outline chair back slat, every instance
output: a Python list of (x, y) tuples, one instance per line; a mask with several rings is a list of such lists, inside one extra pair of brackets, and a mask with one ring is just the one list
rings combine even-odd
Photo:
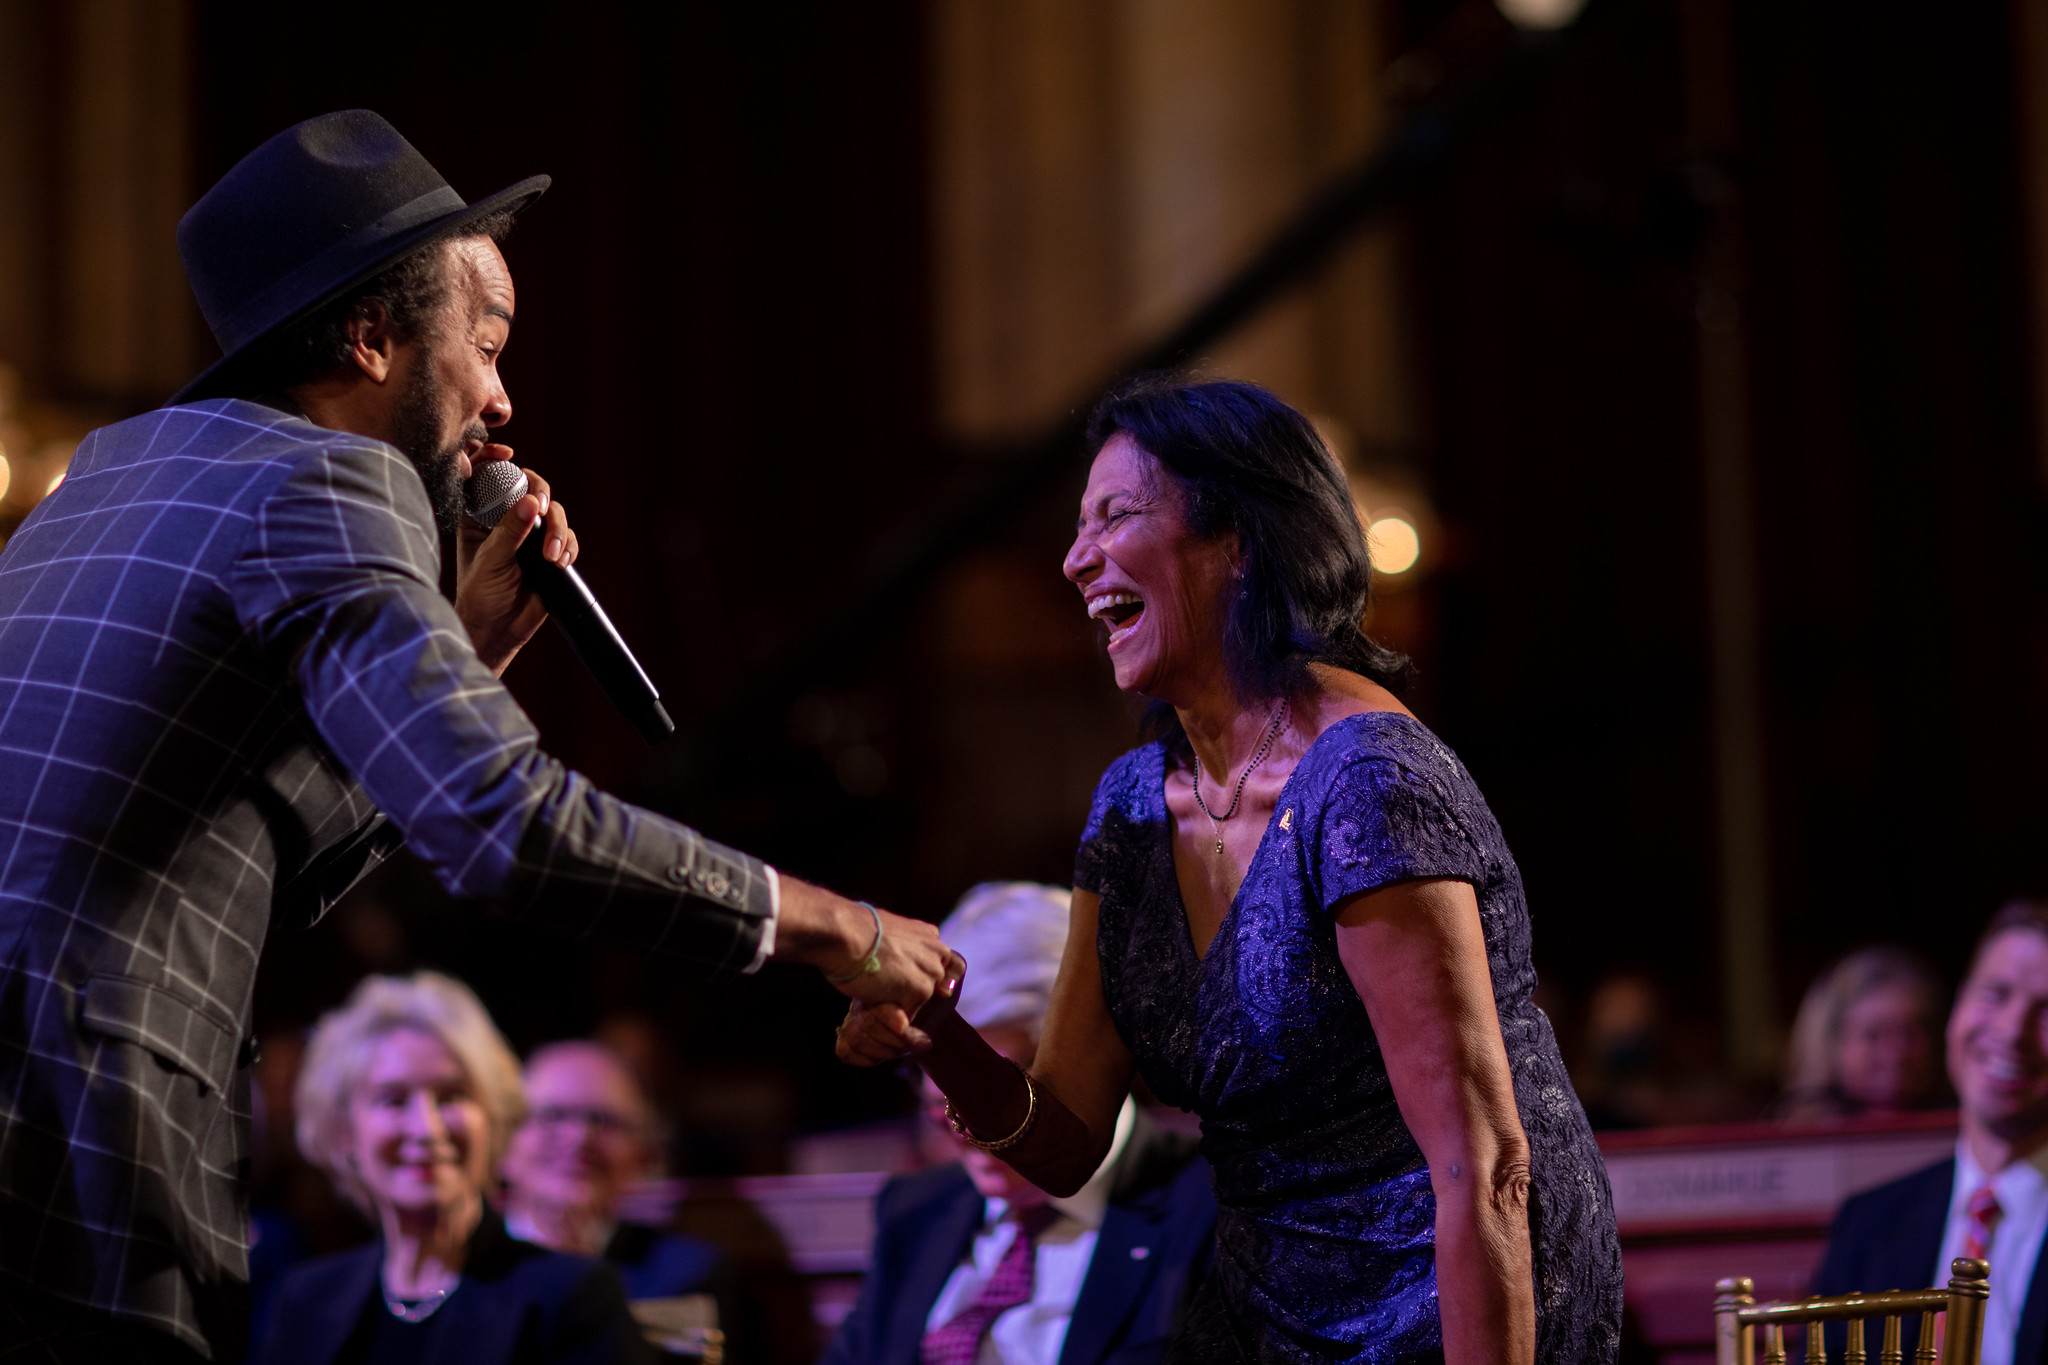
[(1786, 1360), (1782, 1324), (1774, 1321), (1764, 1325), (1765, 1347), (1762, 1365), (1786, 1365)]
[(1941, 1339), (1944, 1317), (1932, 1312), (1922, 1313), (1920, 1329), (1914, 1354), (1914, 1365), (1937, 1365), (1937, 1342)]
[(1881, 1365), (1903, 1365), (1901, 1318), (1897, 1315), (1886, 1315), (1884, 1322), (1879, 1360)]

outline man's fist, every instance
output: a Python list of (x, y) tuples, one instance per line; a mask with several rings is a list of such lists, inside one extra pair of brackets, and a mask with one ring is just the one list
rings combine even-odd
[[(529, 534), (544, 535), (543, 558), (565, 566), (575, 562), (580, 546), (562, 505), (553, 499), (548, 482), (531, 469), (524, 469), (529, 489), (489, 532), (465, 514), (457, 539), (457, 584), (456, 609), (482, 662), (498, 675), (546, 619), (546, 609), (525, 584), (515, 555)], [(473, 456), (474, 463), (511, 459), (513, 451), (504, 445), (486, 444)]]

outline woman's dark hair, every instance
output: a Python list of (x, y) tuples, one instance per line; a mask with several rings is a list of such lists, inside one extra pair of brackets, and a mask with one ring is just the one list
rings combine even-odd
[[(1198, 536), (1237, 535), (1243, 564), (1238, 594), (1230, 606), (1224, 643), (1226, 669), (1239, 698), (1248, 702), (1298, 694), (1308, 686), (1310, 664), (1321, 663), (1352, 671), (1397, 690), (1413, 670), (1407, 658), (1374, 642), (1362, 628), (1371, 597), (1371, 566), (1363, 528), (1339, 464), (1307, 419), (1258, 385), (1232, 381), (1195, 382), (1169, 375), (1150, 375), (1127, 382), (1103, 399), (1090, 418), (1086, 440), (1091, 458), (1118, 432), (1126, 434), (1170, 475), (1184, 496), (1188, 529)], [(1163, 716), (1147, 716), (1147, 728), (1174, 738), (1179, 732), (1168, 708)]]
[(417, 337), (435, 311), (445, 303), (451, 286), (444, 243), (482, 237), (502, 244), (510, 234), (514, 219), (509, 210), (484, 217), (448, 238), (439, 239), (417, 249), (259, 345), (236, 369), (232, 391), (245, 396), (278, 395), (348, 364), (353, 344), (350, 328), (379, 308), (398, 337), (406, 341)]

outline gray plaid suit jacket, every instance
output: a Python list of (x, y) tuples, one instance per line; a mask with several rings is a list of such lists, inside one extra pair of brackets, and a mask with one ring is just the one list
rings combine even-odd
[(541, 752), (532, 723), (476, 657), (451, 605), (438, 594), (439, 549), (426, 492), (411, 464), (392, 447), (237, 399), (161, 409), (92, 434), (68, 474), (0, 553), (0, 1276), (169, 1332), (214, 1358), (238, 1356), (246, 1329), (246, 1071), (251, 986), (272, 923), (310, 924), (402, 838), (452, 891), (570, 934), (674, 955), (711, 972), (749, 968), (773, 914), (773, 875), (761, 863), (610, 797)]

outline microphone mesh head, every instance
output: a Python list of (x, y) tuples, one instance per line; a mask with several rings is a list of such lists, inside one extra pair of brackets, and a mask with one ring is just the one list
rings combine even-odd
[(528, 481), (523, 471), (510, 461), (501, 459), (478, 463), (464, 486), (465, 507), (470, 516), (486, 529), (494, 528), (510, 508), (528, 492)]

